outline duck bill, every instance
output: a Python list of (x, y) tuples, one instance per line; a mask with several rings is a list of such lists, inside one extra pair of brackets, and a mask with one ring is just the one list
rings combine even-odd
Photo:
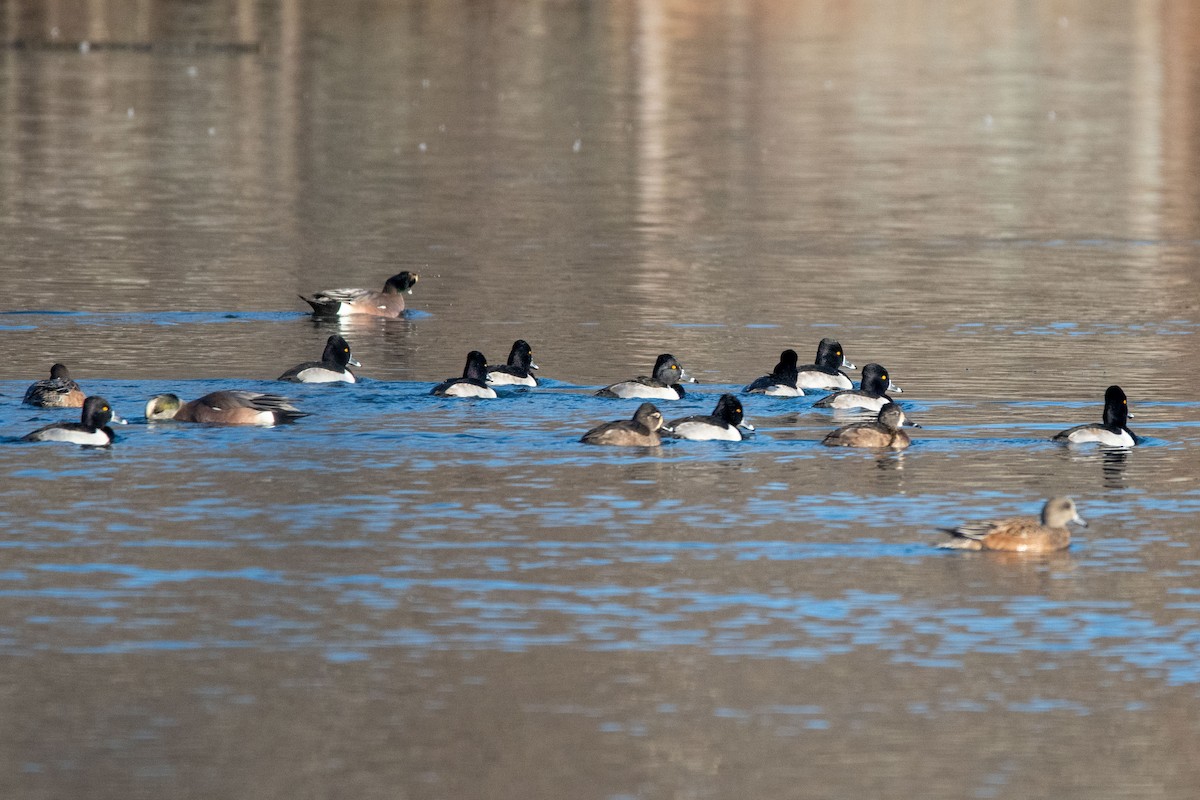
[(903, 391), (900, 387), (893, 383), (889, 381), (888, 392), (893, 392), (899, 394), (903, 393)]
[(698, 383), (697, 379), (681, 368), (680, 373), (678, 380), (682, 383)]
[(346, 363), (351, 366), (358, 367), (362, 367), (362, 363), (357, 360), (352, 358)]
[(745, 430), (752, 432), (756, 430), (754, 425), (744, 420), (737, 426)]
[(127, 419), (121, 417), (115, 413), (113, 413), (110, 422), (113, 424), (120, 424), (122, 425), (129, 424)]
[(1084, 528), (1088, 527), (1088, 523), (1081, 517), (1077, 514), (1073, 517), (1072, 521)]
[(539, 370), (540, 368), (537, 364), (531, 361), (529, 365), (529, 370)]
[(857, 368), (856, 365), (851, 362), (843, 356), (842, 365), (842, 369), (853, 370)]

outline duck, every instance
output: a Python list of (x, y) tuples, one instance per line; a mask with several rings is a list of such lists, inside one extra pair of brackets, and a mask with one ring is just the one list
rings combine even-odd
[(662, 413), (653, 403), (645, 402), (640, 405), (631, 419), (614, 421), (605, 423), (590, 430), (582, 436), (580, 442), (597, 445), (656, 447), (661, 446), (661, 436), (660, 431), (664, 429), (664, 421)]
[(486, 384), (487, 372), (487, 365), (485, 356), (479, 351), (471, 351), (467, 356), (462, 376), (457, 378), (450, 378), (437, 385), (430, 391), (434, 396), (493, 399), (497, 397), (495, 390)]
[(909, 421), (898, 404), (889, 402), (880, 409), (876, 420), (848, 425), (831, 432), (823, 439), (822, 444), (829, 446), (841, 446), (901, 450), (907, 448), (911, 443), (911, 439), (901, 428), (906, 427), (921, 427), (915, 423)]
[(1134, 447), (1137, 443), (1137, 438), (1127, 427), (1128, 419), (1134, 416), (1129, 412), (1127, 397), (1124, 391), (1117, 385), (1110, 385), (1106, 391), (1102, 423), (1080, 425), (1064, 430), (1052, 437), (1053, 441), (1071, 444), (1097, 443), (1105, 447)]
[(291, 422), (308, 415), (297, 408), (287, 398), (274, 394), (235, 390), (224, 390), (210, 393), (196, 400), (184, 403), (175, 394), (159, 394), (150, 399), (146, 406), (145, 416), (148, 421), (172, 420), (182, 422), (271, 426), (281, 423)]
[(513, 344), (506, 364), (487, 367), (486, 383), (492, 386), (507, 385), (535, 387), (539, 384), (531, 372), (539, 369), (538, 365), (532, 361), (532, 350), (529, 344), (523, 339), (518, 339)]
[(802, 389), (852, 389), (853, 385), (849, 377), (839, 370), (846, 369), (853, 370), (856, 366), (845, 358), (840, 342), (831, 338), (824, 338), (819, 342), (815, 363), (800, 367), (797, 374), (797, 386)]
[(37, 381), (27, 388), (22, 403), (40, 407), (71, 408), (79, 408), (83, 406), (85, 395), (79, 385), (72, 379), (66, 366), (60, 363), (55, 363), (50, 370), (50, 378)]
[(798, 372), (798, 353), (792, 349), (788, 349), (781, 352), (779, 361), (770, 374), (758, 378), (746, 386), (743, 391), (747, 393), (781, 397), (797, 397), (804, 396), (804, 391), (797, 386)]
[(840, 390), (824, 397), (815, 403), (814, 407), (841, 409), (861, 409), (877, 411), (893, 400), (886, 392), (903, 393), (901, 388), (890, 381), (887, 370), (877, 363), (867, 363), (862, 370), (862, 378), (858, 390)]
[(1075, 503), (1070, 497), (1061, 496), (1048, 499), (1042, 508), (1040, 520), (1032, 517), (1023, 517), (965, 523), (957, 527), (940, 529), (954, 536), (952, 540), (937, 544), (939, 548), (978, 551), (983, 550), (1032, 553), (1045, 553), (1059, 551), (1069, 547), (1071, 536), (1067, 524), (1072, 522), (1086, 528), (1088, 524), (1079, 516)]
[(695, 379), (688, 375), (676, 358), (672, 354), (664, 353), (657, 357), (651, 377), (642, 376), (610, 385), (597, 391), (596, 396), (609, 398), (680, 399), (686, 394), (681, 382), (695, 382)]
[(80, 445), (102, 447), (110, 445), (115, 439), (114, 431), (108, 426), (110, 422), (125, 423), (122, 419), (113, 412), (107, 400), (99, 396), (88, 396), (82, 404), (81, 422), (77, 423), (56, 423), (39, 428), (23, 437), (23, 441), (34, 442), (66, 442)]
[(317, 292), (310, 297), (300, 295), (301, 299), (310, 305), (315, 316), (342, 316), (360, 314), (389, 318), (397, 318), (402, 316), (406, 306), (404, 296), (411, 293), (419, 278), (418, 274), (403, 271), (387, 279), (381, 291), (359, 288), (334, 289)]
[(328, 338), (320, 361), (302, 363), (290, 369), (277, 379), (282, 381), (312, 383), (320, 383), (337, 382), (356, 383), (356, 377), (346, 366), (362, 367), (361, 363), (353, 359), (349, 344), (340, 335), (334, 334)]
[(666, 426), (676, 438), (703, 441), (719, 440), (724, 441), (741, 441), (743, 437), (739, 428), (753, 432), (754, 426), (744, 420), (742, 404), (731, 394), (722, 394), (719, 399), (712, 414), (689, 416), (669, 422)]

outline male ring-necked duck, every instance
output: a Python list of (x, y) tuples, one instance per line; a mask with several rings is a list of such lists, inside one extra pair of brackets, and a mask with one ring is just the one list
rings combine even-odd
[(1095, 443), (1109, 447), (1134, 447), (1137, 443), (1137, 438), (1127, 427), (1128, 419), (1133, 416), (1129, 411), (1126, 394), (1118, 385), (1111, 385), (1106, 391), (1102, 423), (1081, 425), (1070, 428), (1055, 435), (1052, 440), (1072, 444)]
[(614, 398), (679, 399), (686, 394), (681, 382), (695, 382), (695, 379), (688, 375), (674, 356), (665, 353), (658, 356), (651, 377), (644, 376), (610, 385), (596, 392), (596, 396)]
[(921, 426), (908, 420), (899, 405), (889, 401), (879, 412), (876, 421), (851, 424), (833, 431), (825, 437), (822, 443), (828, 446), (842, 446), (900, 450), (908, 447), (911, 443), (911, 438), (900, 428)]
[(315, 316), (338, 316), (361, 314), (391, 318), (400, 317), (405, 309), (404, 293), (410, 294), (420, 276), (406, 271), (393, 276), (386, 281), (382, 291), (359, 288), (334, 289), (318, 292), (310, 297), (299, 296), (312, 307)]
[(839, 370), (856, 368), (845, 358), (840, 342), (831, 338), (823, 338), (819, 344), (815, 363), (798, 368), (797, 386), (803, 389), (852, 389), (853, 385), (849, 377)]
[(329, 336), (320, 362), (306, 362), (293, 367), (277, 379), (282, 381), (315, 383), (338, 382), (356, 383), (356, 379), (353, 373), (347, 368), (347, 364), (361, 368), (361, 363), (353, 359), (349, 345), (343, 337), (336, 334)]
[(661, 444), (660, 430), (664, 429), (663, 414), (651, 403), (647, 402), (640, 405), (631, 419), (605, 423), (590, 430), (581, 437), (581, 441), (589, 444), (623, 446), (657, 447)]
[(291, 422), (308, 415), (297, 408), (287, 398), (274, 394), (235, 390), (225, 390), (211, 393), (185, 404), (175, 394), (161, 394), (149, 399), (144, 416), (150, 421), (167, 420), (198, 423), (271, 426), (280, 423)]
[(471, 351), (467, 356), (463, 372), (461, 377), (447, 379), (433, 388), (430, 394), (445, 397), (483, 398), (488, 399), (497, 397), (496, 391), (486, 384), (487, 370), (487, 364), (484, 355), (478, 351)]
[(941, 548), (978, 551), (985, 550), (1033, 553), (1043, 553), (1061, 550), (1069, 546), (1071, 535), (1066, 524), (1073, 522), (1083, 527), (1088, 525), (1078, 514), (1075, 504), (1070, 497), (1056, 497), (1047, 501), (1042, 510), (1040, 520), (1030, 517), (1012, 518), (966, 523), (957, 527), (941, 529), (956, 538), (939, 544)]
[(538, 385), (531, 371), (539, 369), (538, 365), (532, 361), (532, 350), (529, 344), (523, 339), (518, 339), (513, 343), (506, 365), (488, 366), (486, 381), (490, 386), (509, 385), (534, 387)]
[(743, 437), (738, 427), (753, 432), (754, 426), (744, 420), (742, 404), (732, 394), (722, 394), (719, 399), (712, 415), (697, 415), (681, 418), (667, 423), (667, 428), (678, 438), (701, 441), (717, 440), (730, 441), (741, 441)]
[(792, 397), (804, 396), (804, 391), (797, 386), (798, 372), (798, 353), (792, 349), (786, 349), (780, 355), (780, 360), (770, 374), (756, 379), (742, 390), (747, 393), (761, 393), (769, 396)]
[(43, 441), (64, 442), (92, 446), (106, 446), (112, 443), (115, 437), (112, 429), (108, 426), (110, 422), (124, 423), (122, 419), (114, 414), (107, 400), (98, 396), (89, 396), (83, 403), (80, 423), (57, 423), (40, 428), (23, 437), (24, 441), (38, 442)]
[(828, 395), (815, 403), (814, 407), (841, 409), (863, 409), (877, 411), (892, 400), (886, 392), (902, 393), (901, 389), (890, 381), (887, 370), (877, 363), (870, 363), (864, 366), (859, 390), (841, 390)]
[(84, 393), (76, 382), (72, 380), (66, 366), (57, 362), (51, 367), (50, 378), (34, 382), (26, 391), (22, 402), (30, 405), (42, 407), (75, 408), (82, 407), (85, 397)]

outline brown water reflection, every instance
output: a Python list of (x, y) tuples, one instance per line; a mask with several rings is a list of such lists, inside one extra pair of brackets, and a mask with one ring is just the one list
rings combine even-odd
[[(0, 368), (2, 436), (21, 435), (44, 419), (17, 402), (24, 385), (60, 359), (131, 417), (148, 394), (264, 381), (317, 352), (332, 330), (350, 338), (368, 382), (347, 391), (294, 391), (315, 416), (292, 428), (246, 432), (131, 426), (111, 454), (0, 445), (1, 551), (0, 795), (16, 797), (238, 797), (484, 797), (1191, 797), (1198, 782), (1196, 547), (1197, 350), (1196, 11), (1189, 3), (656, 3), (0, 2), (0, 273), (7, 312), (0, 319), (9, 357)], [(840, 337), (852, 361), (885, 363), (924, 429), (907, 454), (829, 453), (816, 444), (835, 418), (801, 403), (745, 402), (760, 434), (742, 447), (673, 445), (656, 454), (597, 452), (575, 442), (582, 430), (627, 411), (583, 391), (639, 372), (668, 349), (704, 381), (679, 408), (693, 414), (768, 369), (785, 346), (809, 358), (825, 335)], [(972, 514), (1033, 511), (1051, 489), (1072, 493), (1093, 525), (1066, 555), (1020, 560), (931, 552), (936, 528)], [(532, 341), (549, 388), (483, 405), (448, 405), (423, 394), (477, 346), (497, 360), (518, 336)], [(341, 285), (376, 286), (402, 268), (421, 272), (410, 320), (313, 323), (296, 294)], [(1127, 389), (1147, 446), (1125, 455), (1063, 450), (1044, 441), (1054, 430), (1098, 417), (1104, 385)]]

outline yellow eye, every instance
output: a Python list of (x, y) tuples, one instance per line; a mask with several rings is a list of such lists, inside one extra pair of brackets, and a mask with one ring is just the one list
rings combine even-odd
[(101, 408), (101, 411), (105, 411), (105, 412), (110, 410), (108, 406), (106, 405)]
[(888, 376), (886, 374), (882, 376), (883, 381), (884, 380), (888, 380)]
[(842, 351), (838, 350), (840, 351), (837, 351), (836, 355), (840, 356), (842, 355)]
[(677, 370), (680, 368), (676, 365), (672, 365), (671, 368), (673, 370)]
[(344, 348), (344, 352), (349, 352), (349, 348)]

